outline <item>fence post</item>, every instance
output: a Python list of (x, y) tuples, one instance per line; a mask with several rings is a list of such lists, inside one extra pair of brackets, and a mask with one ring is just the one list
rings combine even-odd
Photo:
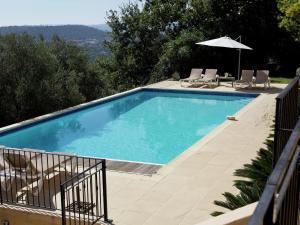
[(280, 105), (281, 107), (281, 99), (277, 98), (276, 99), (276, 104), (275, 121), (274, 139), (273, 153), (272, 164), (272, 168), (274, 168), (279, 157), (278, 156), (278, 148), (279, 142), (278, 144), (279, 138), (279, 130), (281, 126), (281, 124), (280, 117), (282, 116), (280, 112), (281, 110)]
[(65, 192), (64, 185), (60, 185), (61, 197), (61, 202), (62, 218), (62, 225), (66, 225), (66, 214), (65, 209), (66, 211), (65, 204)]
[(2, 185), (0, 185), (0, 203), (2, 206), (3, 202), (2, 189)]
[(102, 175), (103, 191), (103, 202), (104, 216), (104, 220), (105, 222), (109, 222), (108, 218), (107, 201), (107, 190), (106, 173), (106, 161), (104, 158), (102, 161)]

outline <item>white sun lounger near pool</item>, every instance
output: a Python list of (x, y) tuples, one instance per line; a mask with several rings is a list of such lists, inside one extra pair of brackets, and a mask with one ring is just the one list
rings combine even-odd
[(258, 84), (263, 84), (265, 89), (266, 88), (269, 87), (270, 89), (270, 83), (269, 70), (257, 70), (256, 74), (256, 78), (255, 78), (253, 83), (255, 87)]
[(246, 86), (251, 87), (253, 86), (254, 74), (254, 70), (242, 70), (241, 79), (236, 81), (235, 80), (234, 87), (237, 88), (238, 83), (241, 87), (241, 85), (248, 85)]
[(217, 69), (206, 69), (205, 72), (205, 74), (202, 74), (202, 78), (198, 80), (197, 79), (197, 83), (205, 84), (209, 84), (210, 88), (211, 87), (213, 82), (217, 82)]
[(187, 78), (178, 80), (180, 81), (180, 85), (182, 86), (182, 83), (185, 82), (191, 83), (195, 82), (203, 77), (201, 77), (203, 70), (204, 69), (194, 68), (191, 71), (190, 76)]
[[(23, 151), (24, 150), (5, 149), (0, 149), (0, 169), (1, 187), (6, 186), (1, 190), (6, 191), (10, 188), (14, 190), (14, 193), (10, 195), (18, 199), (23, 199), (23, 195), (27, 200), (37, 198), (41, 197), (41, 192), (50, 192), (53, 188), (50, 184), (52, 180), (59, 178), (60, 181), (62, 177), (65, 177), (73, 173), (76, 167), (68, 165), (73, 163), (74, 155), (55, 153), (52, 154), (41, 151), (27, 149)], [(7, 182), (10, 184), (17, 179), (22, 181), (22, 186), (19, 181), (16, 187), (7, 186)]]

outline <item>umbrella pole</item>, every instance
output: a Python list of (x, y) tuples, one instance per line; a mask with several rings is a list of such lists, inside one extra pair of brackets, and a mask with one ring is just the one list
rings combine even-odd
[[(238, 60), (238, 71), (237, 76), (238, 74), (238, 81), (240, 79), (240, 75), (241, 69), (240, 71), (241, 63), (241, 49), (238, 49), (239, 53)], [(242, 39), (241, 34), (236, 40), (238, 39), (241, 44), (241, 42), (242, 40), (240, 39)]]
[(241, 49), (238, 49), (239, 53), (238, 62), (238, 81), (240, 78), (240, 73), (241, 69), (240, 71), (241, 61)]

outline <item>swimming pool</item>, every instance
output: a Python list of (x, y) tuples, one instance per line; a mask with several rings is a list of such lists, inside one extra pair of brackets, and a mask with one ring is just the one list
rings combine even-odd
[(8, 131), (0, 133), (0, 144), (8, 147), (37, 149), (72, 153), (84, 156), (90, 156), (102, 158), (150, 163), (159, 164), (166, 164), (179, 155), (200, 139), (206, 135), (223, 122), (228, 115), (232, 115), (241, 109), (258, 95), (248, 94), (237, 94), (213, 92), (198, 92), (151, 89), (141, 89), (119, 97), (71, 112)]

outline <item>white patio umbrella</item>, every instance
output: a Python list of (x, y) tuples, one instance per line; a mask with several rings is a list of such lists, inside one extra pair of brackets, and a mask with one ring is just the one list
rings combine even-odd
[(237, 49), (239, 50), (238, 69), (238, 80), (240, 76), (240, 70), (241, 54), (241, 50), (244, 49), (249, 50), (253, 50), (253, 49), (241, 43), (241, 36), (240, 36), (236, 39), (239, 39), (239, 42), (230, 38), (231, 37), (224, 36), (226, 37), (223, 37), (206, 41), (196, 43), (196, 44), (215, 47), (220, 47)]

